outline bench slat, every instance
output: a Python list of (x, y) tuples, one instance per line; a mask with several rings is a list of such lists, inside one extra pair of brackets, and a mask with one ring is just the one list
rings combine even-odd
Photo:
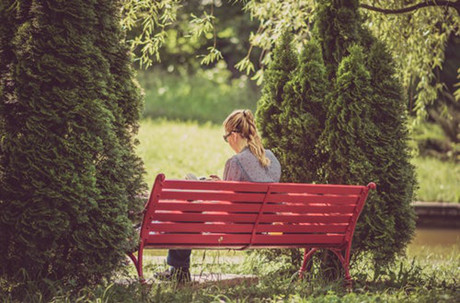
[[(266, 194), (256, 193), (227, 192), (205, 191), (184, 191), (186, 190), (176, 191), (166, 190), (161, 193), (160, 200), (178, 200), (217, 201), (242, 202), (261, 202), (264, 198)], [(267, 198), (267, 202), (286, 202), (309, 203), (323, 203), (346, 204), (356, 204), (359, 198), (357, 195), (322, 195), (300, 194), (288, 194), (285, 193), (281, 194), (272, 194)]]
[[(234, 214), (214, 213), (210, 214), (194, 213), (167, 213), (155, 212), (155, 220), (160, 221), (187, 222), (248, 222), (253, 223), (258, 215), (255, 214)], [(272, 215), (274, 214), (266, 215), (264, 214), (259, 217), (260, 223), (284, 222), (291, 223), (348, 223), (350, 219), (351, 215), (294, 215), (288, 214)]]
[(341, 195), (359, 195), (367, 187), (363, 186), (344, 185), (326, 184), (308, 184), (286, 183), (277, 183), (275, 184), (271, 184), (270, 188), (271, 192), (276, 192), (281, 193), (285, 192), (294, 193), (324, 194)]
[[(173, 201), (167, 200), (165, 201), (161, 200), (155, 207), (156, 210), (171, 210), (194, 211), (207, 211), (211, 210), (215, 211), (234, 212), (258, 212), (261, 206), (260, 203), (234, 203), (226, 201), (217, 201), (213, 202), (203, 201), (195, 201), (191, 202), (187, 201)], [(264, 212), (278, 212), (305, 213), (352, 213), (356, 206), (351, 205), (329, 205), (325, 203), (321, 204), (296, 204), (290, 203), (280, 205), (268, 204), (264, 206)]]
[(269, 185), (272, 192), (308, 193), (315, 194), (326, 194), (349, 195), (358, 195), (366, 188), (365, 186), (351, 185), (321, 184), (308, 184), (286, 183), (262, 183), (240, 182), (224, 181), (226, 182), (215, 181), (211, 182), (207, 181), (168, 180), (163, 180), (163, 189), (173, 189), (216, 190), (225, 190), (237, 192), (239, 191), (260, 192), (266, 192)]
[[(166, 234), (159, 234), (148, 238), (146, 245), (151, 246), (158, 244), (162, 245), (167, 244), (173, 244), (177, 245), (186, 244), (190, 247), (194, 247), (194, 245), (205, 245), (207, 244), (216, 246), (223, 245), (248, 245), (251, 237), (250, 235), (242, 235), (236, 234), (232, 235), (226, 234), (218, 235), (180, 234), (176, 235)], [(342, 243), (344, 239), (344, 235), (330, 234), (323, 234), (319, 235), (284, 235), (280, 236), (270, 235), (257, 235), (252, 243), (261, 245), (266, 244), (272, 245), (281, 244), (304, 244), (319, 243), (338, 244)]]
[(163, 200), (171, 199), (176, 200), (208, 200), (212, 201), (217, 200), (223, 201), (224, 200), (229, 201), (252, 202), (260, 202), (264, 198), (265, 194), (263, 193), (239, 193), (227, 192), (205, 191), (163, 191), (160, 198)]
[[(150, 232), (193, 232), (197, 233), (204, 232), (210, 232), (217, 233), (221, 232), (234, 233), (252, 233), (253, 224), (233, 224), (215, 223), (211, 224), (201, 223), (151, 223), (149, 227)], [(347, 226), (346, 224), (336, 225), (329, 224), (325, 225), (303, 224), (302, 225), (296, 224), (294, 225), (290, 224), (286, 225), (282, 224), (262, 224), (257, 226), (256, 231), (257, 233), (266, 232), (300, 233), (329, 233), (333, 232), (338, 233), (345, 233)]]
[(300, 194), (271, 194), (267, 200), (267, 202), (285, 202), (308, 203), (323, 203), (344, 204), (356, 204), (360, 196), (354, 195), (322, 195)]
[(268, 188), (267, 183), (236, 182), (226, 181), (225, 182), (215, 181), (211, 182), (207, 181), (197, 181), (175, 180), (165, 180), (163, 183), (163, 189), (167, 189), (200, 190), (215, 190), (222, 191), (222, 190), (235, 192), (234, 191), (260, 192), (266, 192)]

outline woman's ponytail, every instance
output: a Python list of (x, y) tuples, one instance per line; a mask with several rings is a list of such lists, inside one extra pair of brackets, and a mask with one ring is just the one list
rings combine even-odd
[(257, 130), (252, 112), (249, 110), (237, 110), (230, 114), (224, 122), (224, 127), (229, 131), (238, 131), (243, 138), (247, 139), (248, 146), (251, 152), (256, 156), (263, 167), (266, 167), (270, 165), (270, 159), (266, 156), (264, 148)]

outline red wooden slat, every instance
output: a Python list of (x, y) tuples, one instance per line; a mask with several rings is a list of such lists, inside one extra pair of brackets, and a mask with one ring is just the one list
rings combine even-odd
[(335, 225), (330, 224), (324, 225), (318, 225), (310, 224), (306, 225), (292, 224), (259, 224), (256, 229), (257, 233), (264, 232), (273, 232), (277, 233), (281, 232), (286, 233), (332, 233), (330, 232), (339, 233), (344, 233), (348, 225), (347, 224)]
[(243, 182), (221, 181), (196, 181), (174, 180), (165, 180), (163, 184), (165, 189), (184, 189), (197, 190), (220, 190), (233, 191), (262, 192), (266, 192), (269, 183), (257, 183)]
[[(226, 224), (222, 222), (215, 223), (209, 224), (203, 223), (150, 223), (148, 230), (151, 232), (206, 232), (248, 233), (252, 232), (253, 224)], [(325, 223), (320, 225), (318, 224), (259, 224), (256, 230), (257, 233), (264, 232), (303, 233), (328, 233), (332, 232), (341, 233), (345, 232), (348, 225), (344, 224), (331, 224)]]
[(296, 204), (290, 203), (288, 204), (280, 204), (276, 205), (272, 204), (267, 204), (263, 211), (268, 212), (282, 212), (303, 213), (352, 213), (356, 207), (353, 205), (345, 205), (311, 204)]
[(166, 188), (208, 190), (221, 190), (238, 191), (261, 192), (265, 192), (270, 185), (273, 192), (279, 192), (304, 193), (306, 192), (316, 194), (325, 194), (353, 195), (360, 194), (361, 191), (366, 188), (365, 186), (349, 185), (323, 184), (307, 184), (285, 183), (257, 183), (243, 182), (221, 181), (217, 182), (201, 181), (171, 180), (165, 180), (162, 187)]
[[(212, 210), (216, 211), (237, 212), (257, 212), (260, 208), (260, 204), (252, 203), (233, 203), (226, 201), (217, 201), (213, 202), (201, 201), (180, 201), (160, 200), (160, 203), (156, 206), (156, 210), (175, 210), (179, 209), (183, 211), (207, 211)], [(267, 204), (264, 209), (264, 212), (282, 212), (305, 213), (352, 213), (356, 206), (350, 205), (307, 204), (295, 204), (291, 203), (289, 204)]]
[(260, 208), (260, 203), (233, 203), (226, 201), (218, 201), (212, 202), (206, 201), (193, 201), (169, 202), (169, 200), (164, 200), (159, 203), (156, 210), (175, 210), (179, 209), (183, 211), (207, 211), (214, 210), (212, 211), (239, 212), (258, 212)]
[(252, 232), (253, 224), (231, 224), (215, 223), (211, 224), (199, 223), (152, 223), (149, 227), (149, 231), (164, 232), (223, 232), (232, 233), (236, 232), (243, 233), (248, 233)]
[[(236, 234), (230, 235), (226, 234), (222, 235), (184, 234), (160, 234), (156, 235), (153, 235), (148, 238), (146, 244), (151, 245), (155, 243), (160, 244), (188, 244), (192, 248), (196, 245), (201, 245), (206, 244), (215, 246), (232, 244), (237, 245), (244, 245), (249, 243), (250, 235), (242, 235)], [(271, 245), (282, 244), (286, 245), (311, 244), (316, 243), (327, 244), (325, 243), (336, 245), (342, 243), (344, 239), (344, 235), (331, 234), (327, 235), (323, 234), (321, 235), (284, 235), (280, 236), (268, 235), (256, 235), (252, 242), (255, 244), (266, 244)]]
[(253, 223), (257, 215), (255, 214), (212, 214), (190, 213), (177, 214), (163, 213), (155, 213), (152, 219), (156, 221), (165, 221), (188, 222), (249, 222)]
[(314, 235), (310, 234), (310, 235), (306, 234), (298, 235), (286, 235), (257, 235), (253, 241), (254, 244), (293, 244), (306, 243), (311, 244), (315, 243), (330, 244), (338, 244), (342, 243), (344, 239), (344, 235), (336, 234), (328, 234)]
[[(153, 243), (151, 244), (147, 244), (144, 248), (167, 249), (203, 249), (210, 250), (233, 249), (258, 249), (265, 248), (270, 249), (275, 248), (279, 249), (284, 248), (306, 248), (306, 243), (292, 244), (266, 244), (268, 243), (252, 245), (248, 247), (247, 244), (228, 244), (216, 246), (213, 244), (182, 244), (170, 243), (166, 244), (158, 243)], [(342, 243), (336, 244), (325, 243), (325, 244), (320, 243), (316, 243), (313, 245), (317, 248), (341, 248), (343, 244)]]
[(324, 215), (319, 214), (305, 215), (278, 214), (271, 214), (269, 215), (261, 215), (260, 220), (261, 223), (286, 222), (284, 223), (349, 223), (351, 215), (336, 215), (332, 214)]
[(260, 202), (265, 195), (258, 193), (242, 193), (220, 192), (209, 192), (201, 191), (203, 192), (191, 191), (163, 191), (160, 198), (163, 200), (169, 199), (180, 200), (195, 200), (226, 201), (231, 201), (254, 202)]
[(272, 194), (267, 202), (285, 202), (308, 203), (323, 203), (344, 204), (356, 204), (360, 196), (354, 195), (322, 195), (300, 194)]
[[(165, 221), (188, 222), (254, 222), (257, 215), (253, 214), (235, 214), (231, 213), (227, 214), (212, 214), (190, 213), (184, 213), (180, 214), (176, 213), (164, 213), (156, 212), (152, 219), (155, 221)], [(295, 223), (347, 223), (350, 219), (350, 215), (286, 215), (282, 214), (276, 215), (277, 214), (264, 215), (266, 214), (260, 216), (260, 222), (263, 223), (282, 222)]]
[(242, 235), (238, 234), (228, 235), (230, 234), (222, 235), (214, 235), (192, 234), (189, 235), (185, 234), (159, 234), (157, 235), (153, 235), (148, 238), (148, 244), (156, 243), (169, 244), (189, 244), (193, 245), (204, 244), (212, 244), (216, 246), (228, 244), (239, 244), (243, 245), (249, 243), (250, 235)]
[(282, 192), (297, 193), (324, 194), (347, 195), (358, 195), (367, 187), (363, 186), (344, 185), (324, 184), (306, 184), (284, 183), (274, 183), (271, 187), (271, 192), (277, 192), (284, 193)]

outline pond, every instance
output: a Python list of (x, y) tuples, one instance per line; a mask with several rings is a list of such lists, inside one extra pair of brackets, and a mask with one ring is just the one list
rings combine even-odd
[(417, 228), (416, 233), (414, 238), (408, 247), (408, 256), (419, 256), (421, 257), (433, 254), (440, 258), (445, 256), (458, 254), (460, 251), (460, 229), (450, 228)]

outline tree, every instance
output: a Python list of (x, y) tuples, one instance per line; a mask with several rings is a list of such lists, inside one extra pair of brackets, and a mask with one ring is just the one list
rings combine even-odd
[[(406, 111), (401, 87), (397, 79), (392, 58), (387, 52), (384, 44), (375, 39), (369, 31), (361, 25), (359, 14), (353, 18), (355, 25), (350, 25), (350, 19), (342, 17), (351, 15), (358, 10), (358, 2), (327, 0), (321, 3), (318, 16), (318, 34), (323, 42), (323, 48), (332, 48), (331, 56), (327, 57), (327, 52), (324, 60), (330, 64), (331, 78), (335, 79), (333, 93), (328, 99), (328, 111), (320, 151), (327, 159), (322, 168), (322, 178), (330, 183), (363, 184), (372, 181), (377, 183), (377, 191), (369, 198), (357, 227), (353, 246), (355, 252), (372, 251), (376, 267), (391, 262), (397, 254), (402, 253), (414, 234), (415, 216), (411, 203), (413, 199), (415, 183), (414, 169), (409, 162), (410, 156), (407, 143), (408, 139)], [(344, 58), (337, 68), (334, 73), (335, 58)], [(348, 43), (356, 43), (347, 49), (342, 46)], [(363, 49), (367, 50), (364, 56)]]
[[(415, 215), (412, 205), (416, 185), (415, 170), (410, 161), (410, 151), (408, 147), (409, 136), (407, 126), (407, 117), (401, 84), (396, 77), (393, 59), (382, 42), (375, 41), (371, 47), (366, 61), (370, 74), (372, 93), (370, 105), (372, 109), (370, 119), (372, 123), (371, 132), (368, 137), (369, 142), (366, 151), (367, 158), (372, 166), (371, 177), (378, 184), (378, 190), (363, 212), (363, 219), (358, 224), (356, 237), (367, 246), (363, 249), (374, 251), (374, 258), (385, 263), (392, 260), (395, 255), (403, 253), (406, 246), (413, 237), (415, 230)], [(375, 262), (378, 267), (380, 262)]]
[[(377, 182), (377, 191), (369, 198), (357, 227), (352, 250), (358, 255), (363, 252), (371, 252), (376, 268), (387, 264), (400, 254), (413, 236), (415, 224), (415, 215), (411, 203), (413, 198), (415, 183), (414, 169), (409, 162), (410, 156), (407, 144), (408, 136), (403, 94), (395, 74), (392, 58), (387, 52), (384, 44), (375, 39), (369, 31), (362, 27), (357, 1), (323, 0), (318, 10), (313, 40), (306, 45), (298, 68), (290, 74), (289, 82), (280, 81), (279, 85), (285, 83), (283, 89), (283, 100), (276, 116), (267, 115), (258, 117), (260, 124), (278, 124), (278, 137), (266, 142), (268, 147), (276, 151), (283, 164), (286, 181), (307, 182), (316, 181), (339, 184), (366, 184), (371, 181)], [(315, 39), (321, 41), (323, 51), (313, 49)], [(331, 254), (326, 254), (326, 266), (331, 265)], [(328, 69), (329, 82), (324, 71), (323, 59)], [(307, 171), (311, 165), (315, 171)], [(317, 90), (304, 90), (313, 87)], [(276, 86), (271, 82), (269, 87)]]
[(258, 101), (256, 114), (259, 131), (261, 132), (263, 140), (265, 146), (271, 147), (276, 155), (279, 155), (283, 152), (277, 143), (282, 132), (282, 126), (279, 122), (279, 116), (282, 111), (282, 105), (284, 94), (284, 86), (290, 80), (290, 75), (297, 65), (297, 58), (292, 48), (291, 42), (293, 37), (286, 31), (281, 37), (273, 53), (273, 60), (267, 69), (261, 96), (260, 100)]
[(328, 107), (324, 131), (322, 134), (320, 151), (327, 154), (327, 160), (322, 166), (322, 178), (333, 184), (367, 184), (370, 168), (370, 164), (366, 156), (366, 151), (369, 146), (365, 141), (369, 136), (369, 130), (372, 126), (370, 102), (372, 91), (370, 85), (370, 76), (364, 64), (364, 57), (362, 48), (356, 44), (349, 48), (350, 55), (342, 58), (337, 71), (337, 77), (332, 95), (328, 98)]
[(279, 116), (279, 124), (281, 128), (281, 134), (278, 138), (276, 148), (281, 151), (278, 155), (283, 170), (282, 177), (284, 182), (312, 183), (318, 181), (318, 171), (321, 161), (317, 156), (317, 143), (325, 122), (325, 115), (324, 100), (327, 90), (327, 77), (320, 45), (316, 40), (312, 39), (305, 45), (299, 58), (299, 65), (292, 73), (289, 81), (284, 85), (283, 100), (281, 104), (281, 112)]
[[(135, 146), (138, 142), (133, 139), (139, 128), (138, 122), (143, 104), (142, 96), (140, 92), (140, 87), (136, 80), (132, 67), (132, 59), (129, 53), (129, 48), (125, 41), (125, 35), (120, 26), (119, 1), (100, 1), (96, 10), (96, 14), (100, 28), (96, 35), (95, 43), (108, 63), (105, 79), (107, 85), (108, 93), (111, 97), (106, 104), (114, 116), (116, 123), (114, 123), (117, 139), (123, 147), (122, 163), (117, 164), (120, 168), (119, 182), (123, 183), (126, 190), (130, 220), (137, 224), (141, 219), (140, 215), (144, 204), (139, 195), (147, 190), (143, 179), (144, 169), (142, 161), (135, 153)], [(105, 173), (101, 172), (100, 179), (104, 180)]]
[(2, 65), (0, 112), (0, 119), (3, 123), (0, 146), (1, 160), (0, 224), (2, 231), (0, 250), (0, 272), (11, 282), (19, 282), (13, 292), (21, 296), (21, 283), (27, 281), (58, 281), (78, 287), (97, 282), (111, 274), (125, 258), (125, 251), (131, 247), (132, 226), (128, 216), (128, 206), (134, 194), (145, 187), (140, 178), (142, 172), (140, 160), (133, 154), (132, 135), (136, 131), (140, 103), (139, 90), (133, 85), (128, 52), (120, 42), (119, 16), (116, 2), (101, 0), (92, 2), (80, 1), (17, 2), (17, 6), (2, 7), (1, 15), (10, 15), (14, 25), (5, 48), (12, 57), (6, 67)]

